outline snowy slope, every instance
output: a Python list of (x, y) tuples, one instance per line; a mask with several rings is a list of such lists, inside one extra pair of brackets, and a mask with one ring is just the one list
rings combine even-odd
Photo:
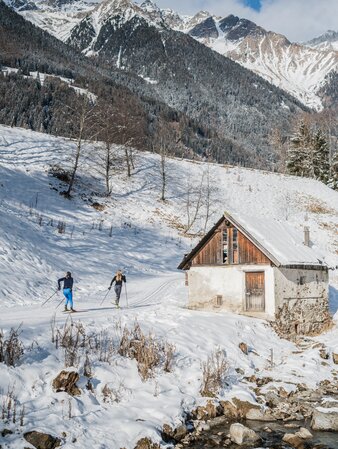
[[(131, 179), (126, 177), (123, 161), (119, 159), (113, 179), (112, 197), (103, 196), (104, 184), (96, 165), (99, 153), (99, 146), (86, 145), (73, 199), (67, 200), (58, 192), (65, 187), (48, 173), (51, 163), (69, 167), (75, 146), (72, 141), (23, 130), (0, 126), (0, 287), (2, 308), (0, 327), (6, 332), (22, 323), (22, 339), (27, 349), (24, 357), (15, 370), (0, 363), (0, 396), (4, 397), (9, 388), (13, 388), (20, 408), (25, 405), (24, 431), (39, 430), (63, 437), (66, 448), (89, 447), (96, 449), (123, 448), (132, 449), (138, 439), (147, 435), (159, 442), (162, 423), (179, 424), (184, 412), (206, 401), (200, 396), (201, 364), (217, 346), (225, 351), (230, 365), (231, 385), (223, 393), (224, 398), (236, 396), (254, 402), (254, 393), (234, 368), (242, 368), (247, 376), (256, 373), (274, 378), (278, 385), (289, 389), (302, 382), (312, 387), (320, 380), (331, 377), (331, 361), (324, 365), (316, 349), (311, 347), (300, 353), (293, 344), (280, 339), (264, 321), (231, 314), (196, 312), (185, 309), (187, 294), (184, 284), (184, 275), (176, 270), (176, 265), (197, 240), (183, 236), (179, 229), (186, 219), (186, 193), (188, 184), (196, 188), (209, 176), (214, 187), (211, 194), (213, 200), (211, 226), (226, 210), (284, 221), (299, 229), (306, 223), (310, 227), (313, 246), (323, 252), (329, 265), (337, 264), (337, 240), (338, 206), (337, 193), (315, 181), (246, 169), (173, 159), (167, 160), (168, 186), (166, 203), (159, 201), (161, 186), (158, 155), (138, 152), (135, 156), (135, 170)], [(72, 316), (75, 323), (82, 322), (87, 333), (105, 331), (117, 338), (121, 336), (121, 326), (133, 327), (136, 318), (143, 329), (175, 345), (174, 369), (170, 374), (158, 369), (154, 378), (142, 382), (134, 361), (114, 353), (111, 363), (101, 362), (92, 354), (94, 392), (86, 391), (83, 370), (84, 354), (79, 363), (81, 396), (71, 399), (64, 393), (55, 393), (51, 387), (52, 380), (63, 367), (63, 351), (51, 342), (50, 320), (56, 313), (56, 326), (63, 327), (67, 318), (57, 306), (62, 299), (60, 293), (41, 308), (41, 303), (55, 291), (56, 281), (67, 270), (72, 271), (75, 281), (74, 297), (79, 313)], [(118, 311), (111, 304), (112, 295), (101, 305), (113, 272), (121, 266), (127, 274), (128, 297), (122, 292), (122, 310)], [(19, 432), (0, 440), (14, 449), (24, 447), (19, 425), (5, 424)], [(237, 346), (243, 340), (259, 353), (244, 356)], [(323, 337), (329, 347), (336, 345), (338, 332), (336, 328)], [(107, 402), (101, 390), (107, 384), (115, 393), (115, 399)], [(332, 300), (338, 286), (336, 271), (330, 271)], [(276, 353), (276, 367), (270, 368), (269, 357), (271, 347)], [(56, 225), (60, 221), (66, 222), (66, 234), (59, 234)], [(93, 201), (104, 205), (102, 212), (92, 207)], [(193, 230), (203, 229), (203, 215)]]

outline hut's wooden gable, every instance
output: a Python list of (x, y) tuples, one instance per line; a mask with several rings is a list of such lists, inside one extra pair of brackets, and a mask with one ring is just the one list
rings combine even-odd
[(225, 218), (214, 231), (205, 244), (196, 253), (191, 260), (191, 265), (207, 265), (262, 264), (270, 264), (271, 262), (268, 257), (234, 226), (228, 221)]

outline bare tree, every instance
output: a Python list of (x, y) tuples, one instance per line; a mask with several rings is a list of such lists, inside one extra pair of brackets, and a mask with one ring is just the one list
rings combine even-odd
[(79, 95), (78, 101), (74, 107), (67, 106), (67, 113), (70, 121), (73, 126), (73, 133), (76, 140), (76, 148), (73, 169), (72, 169), (69, 183), (67, 191), (65, 192), (65, 196), (70, 197), (78, 168), (84, 138), (91, 138), (94, 136), (90, 133), (93, 129), (94, 125), (91, 120), (95, 109), (95, 105), (91, 99), (86, 95)]

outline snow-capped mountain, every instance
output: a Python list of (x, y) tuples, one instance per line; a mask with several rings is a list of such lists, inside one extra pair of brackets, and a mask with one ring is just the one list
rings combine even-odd
[(328, 31), (320, 36), (313, 39), (305, 43), (304, 44), (304, 45), (321, 50), (331, 50), (338, 51), (338, 31), (328, 30)]
[(329, 73), (338, 69), (338, 54), (333, 45), (329, 47), (326, 40), (312, 47), (290, 42), (285, 36), (273, 32), (267, 31), (248, 20), (231, 15), (221, 19), (205, 14), (202, 20), (197, 22), (193, 28), (189, 28), (189, 21), (184, 31), (214, 50), (234, 60), (253, 71), (277, 86), (290, 93), (306, 105), (316, 109), (321, 109), (322, 105), (318, 92), (325, 83), (325, 78)]
[(108, 39), (107, 33), (115, 32), (127, 23), (133, 21), (132, 28), (144, 22), (157, 28), (170, 29), (183, 32), (217, 52), (228, 57), (258, 74), (271, 83), (290, 93), (307, 106), (319, 110), (323, 107), (320, 93), (328, 80), (327, 75), (338, 70), (337, 33), (331, 31), (305, 44), (291, 43), (285, 36), (265, 30), (249, 20), (230, 15), (224, 18), (215, 17), (206, 11), (201, 11), (192, 17), (182, 16), (169, 9), (162, 9), (150, 0), (138, 4), (130, 0), (51, 0), (47, 2), (40, 0), (6, 0), (7, 3), (21, 13), (25, 18), (88, 55), (97, 54), (100, 50), (97, 39)]

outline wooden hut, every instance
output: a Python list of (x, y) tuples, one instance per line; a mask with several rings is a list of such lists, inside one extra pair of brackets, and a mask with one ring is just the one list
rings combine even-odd
[(312, 249), (308, 229), (306, 228), (303, 236), (286, 223), (260, 218), (246, 217), (226, 212), (190, 253), (186, 255), (178, 268), (186, 270), (186, 281), (189, 291), (189, 307), (197, 309), (222, 310), (254, 316), (274, 321), (279, 331), (285, 335), (308, 334), (317, 334), (327, 327), (330, 320), (328, 309), (328, 268), (323, 259)]

